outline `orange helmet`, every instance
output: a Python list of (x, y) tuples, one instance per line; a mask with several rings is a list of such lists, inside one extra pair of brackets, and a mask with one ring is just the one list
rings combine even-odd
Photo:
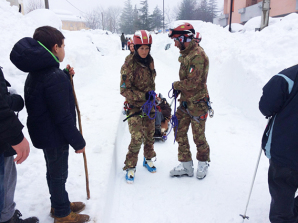
[(148, 45), (152, 44), (152, 37), (150, 33), (148, 31), (144, 30), (139, 30), (141, 31), (136, 31), (133, 37), (133, 43), (136, 45)]
[(194, 27), (189, 23), (185, 22), (181, 24), (172, 29), (170, 29), (168, 36), (173, 39), (174, 38), (181, 37), (179, 36), (192, 37), (195, 33)]
[(131, 45), (129, 44), (134, 44), (132, 40), (129, 40), (127, 43), (128, 47)]
[(198, 32), (196, 32), (196, 34), (195, 38), (194, 38), (197, 43), (200, 43), (202, 39), (202, 35)]

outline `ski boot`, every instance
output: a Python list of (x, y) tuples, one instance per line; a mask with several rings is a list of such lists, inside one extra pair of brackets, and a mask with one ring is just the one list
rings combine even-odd
[(198, 165), (196, 177), (199, 179), (202, 179), (206, 177), (208, 170), (209, 165), (207, 161), (198, 161)]
[(127, 172), (126, 175), (126, 181), (127, 183), (132, 184), (134, 181), (135, 174), (136, 170), (135, 166), (134, 168), (129, 168), (125, 171)]
[(146, 167), (149, 172), (154, 173), (156, 172), (156, 167), (154, 165), (152, 160), (150, 159), (146, 159), (144, 156), (143, 166)]
[(190, 161), (186, 162), (182, 162), (176, 167), (172, 170), (170, 171), (170, 175), (171, 177), (178, 176), (186, 175), (190, 177), (192, 177), (194, 173), (193, 162), (194, 161)]

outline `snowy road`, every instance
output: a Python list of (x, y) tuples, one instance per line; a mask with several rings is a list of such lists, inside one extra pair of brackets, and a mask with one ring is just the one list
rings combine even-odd
[[(122, 106), (124, 99), (119, 93), (120, 69), (128, 52), (120, 50), (120, 36), (100, 30), (64, 31), (66, 46), (66, 56), (61, 68), (70, 63), (75, 69), (76, 73), (74, 81), (82, 117), (83, 133), (87, 143), (86, 150), (89, 172), (91, 199), (86, 201), (84, 165), (82, 155), (75, 154), (70, 148), (69, 163), (69, 174), (66, 186), (71, 201), (82, 201), (86, 203), (86, 208), (83, 213), (91, 216), (92, 222), (101, 223), (145, 223), (149, 222), (168, 223), (194, 222), (207, 223), (243, 223), (239, 214), (243, 214), (259, 152), (261, 139), (266, 121), (257, 108), (264, 84), (274, 75), (283, 69), (297, 63), (298, 46), (295, 41), (298, 34), (298, 15), (294, 13), (282, 19), (270, 19), (273, 23), (261, 32), (253, 31), (260, 23), (256, 18), (245, 24), (245, 32), (231, 34), (227, 30), (215, 25), (198, 21), (190, 21), (203, 35), (202, 45), (210, 60), (208, 87), (215, 115), (212, 119), (208, 119), (206, 126), (206, 136), (211, 149), (211, 161), (208, 176), (203, 180), (198, 180), (194, 177), (170, 178), (169, 171), (178, 164), (177, 157), (177, 143), (173, 145), (173, 132), (166, 142), (156, 142), (155, 147), (157, 157), (155, 174), (150, 173), (142, 166), (143, 148), (140, 152), (135, 181), (134, 185), (128, 185), (125, 181), (125, 173), (122, 169), (130, 138), (127, 123), (123, 123)], [(33, 147), (32, 142), (30, 157), (21, 165), (17, 165), (18, 179), (15, 201), (24, 218), (37, 215), (42, 223), (50, 223), (54, 220), (49, 216), (50, 200), (45, 175), (45, 163), (42, 151)], [(7, 79), (18, 92), (23, 96), (23, 87), (27, 74), (18, 70), (9, 60), (9, 54), (15, 42), (21, 38), (30, 36), (39, 25), (53, 25), (54, 19), (34, 20), (21, 15), (4, 0), (0, 0), (1, 36), (0, 64)], [(152, 53), (157, 71), (156, 92), (161, 93), (166, 97), (172, 82), (178, 80), (179, 64), (177, 60), (179, 54), (178, 50), (172, 47), (166, 52), (164, 46), (171, 41), (166, 34), (153, 35)], [(262, 154), (261, 160), (247, 213), (251, 223), (268, 223), (270, 200), (267, 183), (268, 159)], [(21, 122), (26, 126), (27, 113), (25, 109), (18, 114)], [(195, 158), (196, 150), (190, 130), (189, 137), (193, 159)], [(30, 140), (26, 127), (23, 134)], [(194, 167), (198, 166), (194, 159)]]
[[(108, 186), (109, 194), (103, 222), (144, 223), (150, 222), (169, 223), (191, 222), (198, 221), (206, 223), (233, 222), (243, 222), (239, 214), (243, 214), (259, 149), (259, 140), (252, 140), (256, 135), (257, 126), (244, 117), (236, 108), (225, 105), (224, 101), (219, 100), (213, 103), (215, 111), (215, 117), (207, 121), (206, 135), (211, 148), (211, 161), (208, 176), (203, 180), (199, 180), (193, 177), (170, 178), (169, 171), (178, 164), (177, 157), (177, 143), (173, 144), (173, 134), (171, 133), (166, 142), (155, 142), (155, 149), (158, 157), (156, 162), (157, 172), (153, 174), (148, 172), (142, 165), (143, 155), (143, 147), (140, 152), (134, 185), (126, 184), (125, 179), (125, 173), (122, 169), (130, 138), (127, 122), (123, 123), (124, 116), (120, 117), (113, 161), (116, 163)], [(263, 208), (268, 207), (269, 197), (266, 180), (261, 178), (256, 185), (256, 191), (262, 191), (263, 200), (253, 194), (248, 215), (252, 217), (254, 222), (266, 222), (268, 209)], [(156, 80), (157, 92), (161, 92), (165, 95), (173, 80), (178, 77), (177, 66), (168, 66), (157, 54), (155, 58), (155, 66), (158, 73)], [(266, 176), (267, 159), (263, 156), (258, 176)], [(195, 158), (196, 149), (192, 139), (191, 129), (188, 136), (194, 160)], [(198, 161), (194, 161), (195, 169)], [(212, 98), (218, 98), (214, 94)]]

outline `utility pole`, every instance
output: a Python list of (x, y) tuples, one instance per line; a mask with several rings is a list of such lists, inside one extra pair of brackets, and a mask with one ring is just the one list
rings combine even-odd
[(164, 15), (164, 0), (163, 1), (163, 34), (165, 32), (164, 19), (165, 18)]
[(260, 31), (264, 28), (268, 26), (269, 22), (270, 6), (270, 0), (263, 0), (262, 7), (262, 11), (261, 22)]
[(233, 31), (231, 29), (232, 15), (233, 4), (233, 0), (231, 0), (230, 11), (230, 15), (229, 28), (229, 32)]
[(49, 9), (49, 1), (47, 0), (45, 0), (45, 8), (48, 9)]

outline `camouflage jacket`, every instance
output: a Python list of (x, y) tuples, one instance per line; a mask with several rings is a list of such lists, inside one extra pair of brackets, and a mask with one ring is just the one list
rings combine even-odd
[(135, 54), (131, 53), (127, 56), (126, 55), (125, 62), (133, 57), (133, 55)]
[(209, 95), (208, 94), (207, 85), (206, 85), (209, 66), (209, 60), (203, 49), (199, 46), (197, 44), (193, 39), (185, 50), (180, 51), (181, 54), (179, 58), (179, 62), (181, 63), (180, 68), (179, 74), (180, 78), (180, 81), (174, 82), (174, 89), (181, 91), (180, 101), (186, 101), (188, 106), (189, 110), (196, 113), (195, 110), (202, 110), (207, 111), (207, 105), (204, 103), (196, 103), (201, 99)]
[(136, 61), (133, 56), (126, 60), (121, 69), (120, 94), (125, 97), (131, 107), (133, 105), (135, 109), (133, 110), (139, 110), (146, 101), (145, 95), (147, 91), (155, 90), (155, 80), (156, 74), (155, 70), (152, 71), (147, 67), (141, 63)]

